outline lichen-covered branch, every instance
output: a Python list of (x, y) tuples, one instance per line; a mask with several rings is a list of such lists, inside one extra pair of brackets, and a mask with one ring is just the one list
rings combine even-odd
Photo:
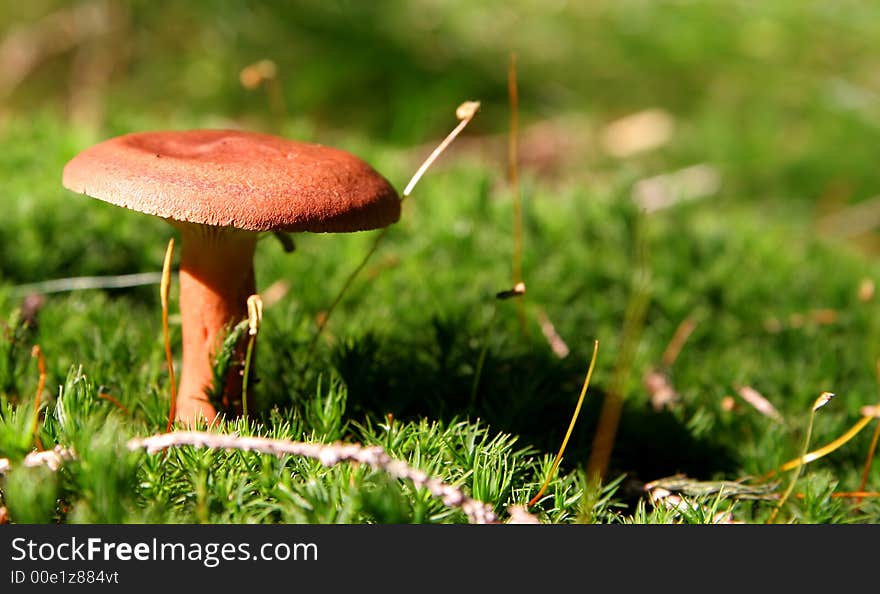
[[(128, 440), (127, 447), (131, 450), (143, 449), (151, 454), (173, 447), (188, 446), (251, 451), (278, 456), (287, 455), (302, 456), (318, 460), (325, 466), (332, 466), (344, 462), (360, 463), (384, 472), (398, 479), (411, 481), (416, 487), (424, 488), (449, 507), (462, 509), (471, 524), (492, 524), (501, 523), (497, 515), (489, 505), (469, 497), (458, 488), (389, 456), (381, 447), (337, 442), (332, 444), (310, 443), (260, 437), (253, 437), (193, 431), (179, 431)], [(30, 467), (45, 465), (54, 471), (59, 469), (63, 463), (76, 457), (74, 450), (58, 445), (54, 449), (32, 452), (23, 459), (23, 465)], [(510, 506), (508, 523), (521, 524), (525, 523), (534, 524), (540, 523), (537, 517), (528, 512), (524, 506)], [(7, 474), (12, 467), (8, 459), (0, 458), (0, 475)]]
[[(380, 446), (364, 446), (357, 444), (336, 443), (332, 444), (308, 443), (258, 437), (251, 437), (192, 431), (179, 431), (142, 438), (136, 438), (129, 441), (128, 446), (131, 450), (144, 449), (149, 453), (155, 453), (176, 446), (189, 446), (252, 451), (279, 456), (286, 455), (303, 456), (318, 460), (325, 466), (332, 466), (341, 462), (356, 462), (387, 473), (396, 478), (412, 481), (417, 487), (425, 488), (447, 506), (461, 509), (473, 524), (501, 523), (499, 519), (490, 506), (467, 496), (459, 489), (391, 457)], [(538, 520), (523, 510), (516, 510), (511, 517), (519, 524)]]
[[(53, 471), (57, 471), (65, 461), (75, 458), (75, 454), (72, 449), (66, 448), (57, 444), (52, 450), (35, 451), (27, 454), (23, 460), (22, 464), (27, 467), (35, 467), (44, 465), (48, 467)], [(8, 473), (11, 468), (11, 463), (9, 459), (4, 458), (0, 458), (0, 475)]]

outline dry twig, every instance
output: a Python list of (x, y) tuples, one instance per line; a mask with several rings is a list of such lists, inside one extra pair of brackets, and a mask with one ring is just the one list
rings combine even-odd
[[(318, 460), (325, 466), (332, 466), (344, 462), (363, 464), (387, 473), (395, 478), (410, 481), (419, 488), (424, 488), (449, 507), (462, 509), (471, 524), (497, 524), (501, 521), (488, 504), (470, 498), (459, 489), (408, 465), (404, 461), (393, 459), (380, 446), (365, 446), (338, 442), (330, 444), (298, 442), (287, 440), (192, 431), (176, 431), (142, 438), (133, 438), (127, 442), (128, 449), (133, 451), (143, 449), (152, 454), (174, 447), (187, 446), (249, 451), (278, 456), (290, 455), (307, 457)], [(23, 460), (23, 465), (29, 467), (44, 465), (56, 472), (65, 461), (74, 459), (76, 455), (72, 449), (57, 445), (54, 449), (29, 453)], [(521, 506), (513, 505), (508, 510), (510, 517), (509, 523), (540, 523), (537, 517), (529, 513)], [(12, 467), (8, 459), (0, 458), (0, 475), (7, 474)]]
[[(155, 453), (176, 446), (188, 446), (253, 451), (277, 456), (290, 455), (303, 456), (318, 460), (325, 466), (332, 466), (342, 462), (349, 462), (367, 465), (374, 469), (383, 471), (398, 479), (410, 480), (418, 487), (427, 489), (432, 495), (438, 498), (447, 506), (461, 509), (473, 524), (500, 523), (499, 519), (489, 505), (470, 498), (459, 489), (391, 457), (380, 446), (366, 446), (338, 442), (333, 444), (309, 443), (258, 437), (250, 437), (191, 431), (179, 431), (129, 440), (128, 445), (130, 450), (144, 449), (149, 453)], [(524, 516), (515, 511), (517, 519), (521, 521)]]
[[(22, 465), (26, 467), (31, 467), (46, 466), (56, 472), (64, 462), (75, 458), (75, 453), (72, 449), (64, 447), (60, 445), (56, 445), (52, 450), (47, 450), (35, 451), (27, 454), (23, 460)], [(0, 458), (0, 475), (8, 473), (11, 469), (11, 463), (9, 459), (4, 458)]]

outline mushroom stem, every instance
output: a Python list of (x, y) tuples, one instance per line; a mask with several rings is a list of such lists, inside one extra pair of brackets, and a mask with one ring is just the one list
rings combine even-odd
[[(214, 421), (217, 411), (208, 396), (212, 386), (215, 355), (223, 340), (225, 331), (247, 317), (247, 297), (256, 292), (253, 264), (257, 233), (198, 224), (178, 224), (182, 234), (182, 248), (179, 277), (183, 356), (176, 412), (176, 419), (192, 427), (201, 416), (209, 424)], [(242, 340), (236, 348), (225, 381), (222, 404), (223, 408), (237, 415), (241, 413), (242, 371), (245, 354), (246, 341)]]

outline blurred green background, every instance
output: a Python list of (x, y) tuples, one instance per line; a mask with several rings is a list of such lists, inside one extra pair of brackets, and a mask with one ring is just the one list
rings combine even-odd
[[(880, 82), (880, 20), (872, 3), (780, 0), (776, 2), (656, 2), (637, 0), (577, 2), (531, 0), (474, 2), (426, 0), (257, 2), (240, 0), (83, 2), (37, 1), (0, 6), (0, 113), (8, 144), (14, 141), (16, 128), (43, 118), (76, 129), (76, 147), (115, 134), (154, 127), (241, 126), (362, 150), (365, 145), (415, 151), (448, 131), (453, 108), (466, 98), (483, 101), (483, 109), (469, 133), (485, 141), (468, 158), (487, 159), (503, 177), (506, 155), (502, 137), (508, 131), (507, 70), (511, 52), (517, 56), (522, 132), (523, 173), (549, 175), (555, 182), (589, 184), (593, 189), (698, 163), (710, 163), (721, 175), (720, 197), (746, 201), (782, 201), (794, 217), (815, 215), (814, 208), (830, 208), (873, 195), (879, 182), (873, 151), (878, 141)], [(619, 118), (648, 109), (661, 110), (668, 133), (652, 149), (616, 158), (603, 148), (603, 127)], [(241, 71), (262, 59), (274, 62), (277, 83), (247, 90), (241, 83)], [(390, 170), (396, 184), (405, 184), (407, 167), (424, 153), (414, 153), (399, 171)]]

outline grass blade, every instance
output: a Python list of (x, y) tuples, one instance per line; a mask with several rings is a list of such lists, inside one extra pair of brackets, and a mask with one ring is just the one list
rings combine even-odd
[(560, 448), (552, 465), (547, 477), (536, 495), (527, 504), (527, 508), (533, 506), (542, 496), (553, 477), (561, 461), (563, 454), (573, 430), (584, 400), (594, 369), (597, 357), (598, 347), (598, 339), (594, 343), (594, 348), (591, 360), (580, 395), (567, 431)]
[(170, 402), (166, 431), (171, 431), (176, 413), (176, 402), (177, 398), (173, 359), (171, 348), (168, 319), (169, 315), (169, 298), (171, 279), (171, 265), (174, 248), (174, 239), (172, 236), (168, 243), (164, 259), (160, 287), (160, 295), (162, 311), (162, 323), (164, 347), (169, 376)]
[(255, 294), (248, 297), (247, 301), (249, 330), (248, 331), (249, 337), (244, 366), (242, 385), (242, 403), (243, 417), (246, 419), (248, 415), (248, 400), (247, 400), (250, 371), (253, 354), (254, 344), (261, 325), (263, 305), (260, 296)]

